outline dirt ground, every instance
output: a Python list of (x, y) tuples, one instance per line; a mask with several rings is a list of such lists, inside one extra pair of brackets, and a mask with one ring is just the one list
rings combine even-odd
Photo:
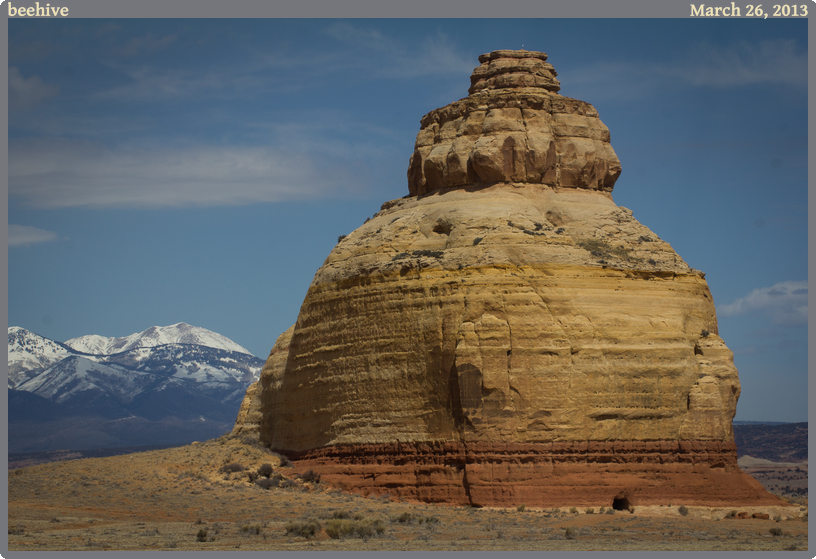
[[(668, 506), (634, 507), (633, 511), (563, 507), (559, 509), (482, 509), (396, 502), (385, 496), (367, 498), (339, 491), (313, 480), (298, 478), (291, 466), (281, 465), (279, 457), (257, 446), (226, 437), (176, 448), (119, 456), (48, 463), (9, 471), (9, 550), (804, 550), (808, 549), (807, 508), (805, 504), (790, 507), (732, 508), (681, 507), (681, 502)], [(272, 466), (258, 480), (273, 487), (266, 489), (249, 480), (264, 463)], [(756, 512), (769, 514), (769, 519), (750, 518)], [(237, 464), (231, 468), (238, 471), (225, 471), (226, 464)], [(749, 518), (738, 518), (743, 511)]]
[(756, 478), (769, 492), (783, 497), (794, 504), (807, 504), (808, 490), (808, 462), (790, 463), (778, 463), (746, 456), (739, 460), (740, 469)]

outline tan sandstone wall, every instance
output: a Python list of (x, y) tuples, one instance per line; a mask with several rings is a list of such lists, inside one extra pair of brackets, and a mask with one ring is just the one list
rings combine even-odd
[(532, 506), (639, 504), (781, 504), (737, 468), (732, 428), (740, 386), (732, 354), (718, 334), (714, 304), (703, 273), (689, 267), (671, 247), (612, 200), (611, 191), (621, 171), (607, 130), (590, 104), (560, 96), (557, 76), (544, 53), (496, 50), (481, 57), (467, 97), (423, 117), (408, 172), (410, 196), (384, 204), (380, 212), (337, 244), (313, 279), (285, 352), (271, 353), (256, 393), (261, 405), (260, 441), (295, 460), (297, 468), (317, 470), (328, 483), (362, 493), (384, 493), (430, 502), (505, 506), (523, 503)]

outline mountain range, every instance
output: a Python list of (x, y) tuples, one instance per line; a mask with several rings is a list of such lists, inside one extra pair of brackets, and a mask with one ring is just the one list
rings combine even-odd
[(180, 323), (170, 326), (149, 328), (142, 332), (119, 338), (88, 335), (61, 342), (53, 341), (20, 327), (8, 328), (9, 453), (66, 449), (83, 449), (152, 444), (183, 444), (220, 435), (231, 428), (248, 385), (258, 379), (264, 361), (224, 336), (199, 327)]

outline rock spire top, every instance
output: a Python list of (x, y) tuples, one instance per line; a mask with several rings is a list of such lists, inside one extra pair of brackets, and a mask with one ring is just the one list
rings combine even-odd
[(481, 64), (473, 72), (468, 96), (423, 116), (408, 170), (409, 193), (419, 197), (435, 190), (501, 183), (512, 183), (611, 192), (621, 171), (621, 165), (610, 143), (610, 134), (593, 106), (586, 102), (562, 96), (556, 74), (545, 53), (532, 51), (497, 50), (479, 57)]
[(470, 95), (484, 90), (518, 88), (540, 88), (555, 93), (560, 90), (560, 83), (556, 78), (557, 74), (553, 66), (546, 62), (547, 54), (542, 52), (519, 50), (497, 50), (490, 53), (480, 55), (478, 59), (481, 65), (474, 70), (471, 79), (471, 86), (468, 91)]

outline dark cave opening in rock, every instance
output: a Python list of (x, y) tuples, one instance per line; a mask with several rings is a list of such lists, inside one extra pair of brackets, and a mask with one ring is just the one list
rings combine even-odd
[(617, 497), (613, 500), (612, 507), (615, 510), (629, 510), (630, 506), (629, 500), (625, 497)]

